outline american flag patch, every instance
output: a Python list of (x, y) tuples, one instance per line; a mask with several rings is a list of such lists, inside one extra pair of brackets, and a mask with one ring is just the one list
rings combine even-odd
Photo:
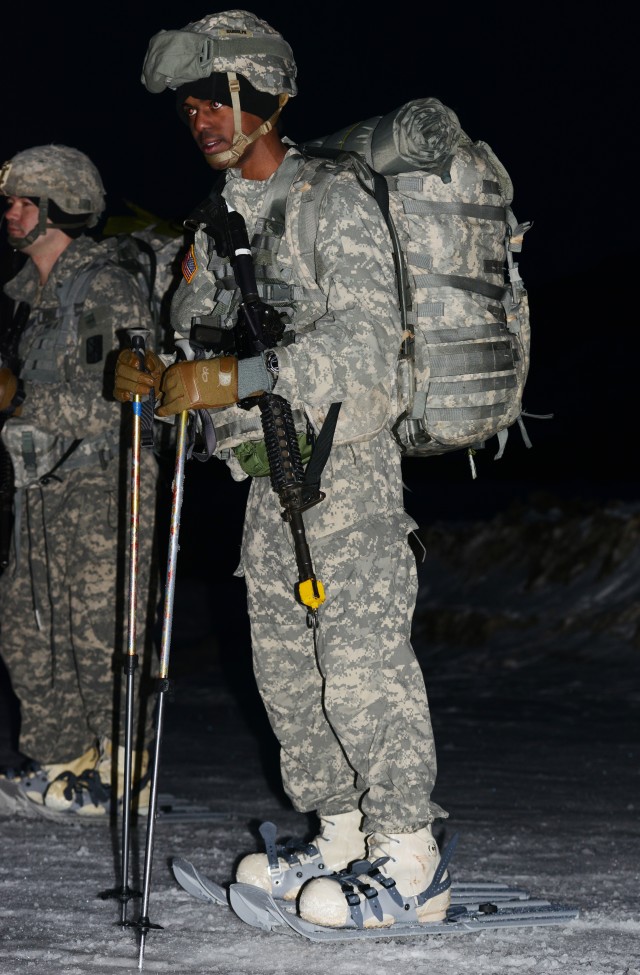
[(187, 283), (190, 283), (195, 275), (198, 268), (194, 249), (194, 245), (191, 245), (188, 251), (185, 255), (182, 262), (182, 273)]

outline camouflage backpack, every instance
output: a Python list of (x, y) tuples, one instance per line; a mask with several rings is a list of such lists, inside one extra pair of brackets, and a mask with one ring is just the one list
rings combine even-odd
[(386, 219), (392, 241), (401, 312), (397, 377), (397, 415), (391, 429), (404, 455), (415, 458), (467, 447), (474, 476), (473, 452), (496, 434), (500, 445), (496, 457), (502, 457), (509, 427), (517, 421), (527, 446), (531, 446), (523, 425), (522, 397), (529, 366), (530, 336), (528, 297), (513, 256), (521, 250), (523, 236), (531, 224), (517, 222), (512, 211), (513, 186), (506, 171), (486, 142), (473, 142), (461, 129), (456, 114), (433, 97), (410, 102), (386, 117), (376, 117), (300, 147), (310, 157), (296, 175), (296, 180), (306, 179), (312, 189), (303, 196), (315, 213), (301, 213), (296, 232), (304, 258), (313, 267), (313, 240), (322, 199), (337, 168), (350, 167), (366, 190), (376, 198)]
[[(114, 264), (128, 272), (137, 283), (148, 305), (152, 329), (148, 341), (148, 346), (158, 353), (173, 350), (173, 331), (170, 326), (169, 314), (172, 296), (181, 278), (181, 259), (184, 248), (184, 237), (158, 230), (154, 225), (129, 232), (118, 232), (104, 238), (101, 243), (103, 252), (74, 277), (64, 283), (59, 295), (60, 306), (78, 319), (96, 271), (105, 265)], [(143, 413), (143, 445), (154, 449), (157, 456), (173, 451), (175, 444), (175, 430), (173, 425), (152, 423), (152, 417)], [(117, 218), (112, 218), (105, 228), (105, 233), (118, 225)]]
[[(169, 331), (169, 314), (171, 298), (180, 280), (180, 261), (184, 247), (183, 236), (177, 237), (150, 226), (130, 233), (121, 232), (105, 237), (102, 242), (105, 261), (116, 264), (131, 274), (138, 284), (148, 304), (153, 326), (153, 333), (150, 337), (150, 346), (158, 353), (170, 348), (172, 335)], [(95, 267), (90, 266), (77, 277), (85, 275), (90, 278)], [(86, 287), (77, 280), (73, 289), (80, 287), (86, 297)], [(110, 223), (106, 229), (108, 233)]]

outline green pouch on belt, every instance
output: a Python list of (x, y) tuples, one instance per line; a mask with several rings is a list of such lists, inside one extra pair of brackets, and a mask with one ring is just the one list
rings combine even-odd
[[(234, 448), (233, 452), (243, 471), (248, 475), (254, 477), (260, 477), (269, 475), (270, 471), (265, 442), (262, 440), (253, 442), (246, 442)], [(311, 456), (312, 450), (312, 445), (308, 443), (307, 433), (297, 434), (297, 439), (300, 450), (303, 465), (307, 464)]]

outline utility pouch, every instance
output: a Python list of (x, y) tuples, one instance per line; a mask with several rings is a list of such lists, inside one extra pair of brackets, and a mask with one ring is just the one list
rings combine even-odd
[[(233, 448), (233, 452), (244, 473), (253, 477), (261, 477), (270, 475), (270, 471), (265, 440), (245, 442)], [(313, 446), (308, 441), (307, 433), (297, 434), (297, 439), (303, 465), (307, 464), (312, 454)]]
[(110, 315), (110, 309), (102, 305), (88, 312), (83, 312), (78, 323), (78, 340), (80, 348), (80, 361), (83, 373), (86, 371), (103, 373), (105, 366), (105, 359), (112, 346), (112, 327)]

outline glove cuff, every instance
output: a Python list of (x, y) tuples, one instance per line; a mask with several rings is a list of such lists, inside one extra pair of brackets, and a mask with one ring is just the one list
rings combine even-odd
[(238, 363), (238, 399), (242, 400), (259, 392), (270, 392), (274, 386), (274, 381), (265, 364), (262, 355), (245, 359), (241, 359)]

